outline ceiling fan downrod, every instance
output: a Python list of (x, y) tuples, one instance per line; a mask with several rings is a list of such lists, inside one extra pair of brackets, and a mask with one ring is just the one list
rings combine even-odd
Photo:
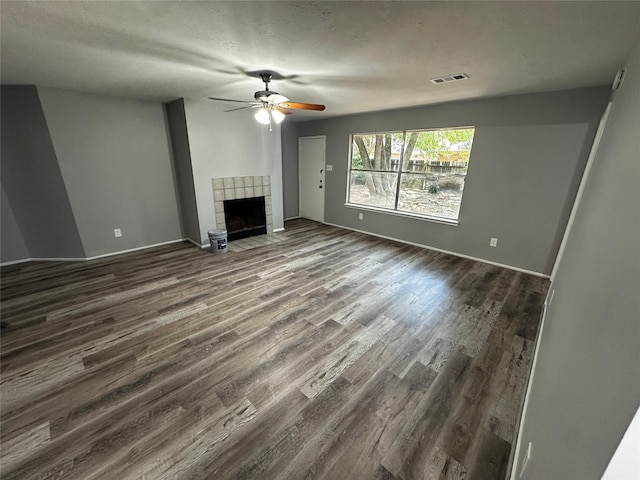
[(260, 74), (260, 76), (265, 85), (265, 90), (261, 91), (255, 92), (254, 97), (257, 101), (265, 101), (269, 96), (273, 94), (277, 94), (277, 92), (273, 92), (269, 90), (269, 83), (272, 78), (272, 73), (265, 72)]
[(269, 85), (268, 85), (272, 78), (272, 74), (267, 72), (260, 74), (262, 80), (265, 84), (265, 90), (268, 91), (269, 91)]

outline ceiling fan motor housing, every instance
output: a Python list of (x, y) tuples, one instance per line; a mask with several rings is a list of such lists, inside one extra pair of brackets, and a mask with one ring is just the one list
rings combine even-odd
[(265, 100), (270, 96), (278, 93), (273, 91), (267, 90), (262, 90), (264, 91), (259, 91), (255, 92), (254, 97), (257, 101), (263, 101)]

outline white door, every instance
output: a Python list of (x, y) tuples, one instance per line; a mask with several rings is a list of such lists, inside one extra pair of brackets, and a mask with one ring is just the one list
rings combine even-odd
[(299, 137), (299, 184), (300, 216), (306, 218), (320, 222), (324, 222), (325, 161), (325, 136), (318, 137)]

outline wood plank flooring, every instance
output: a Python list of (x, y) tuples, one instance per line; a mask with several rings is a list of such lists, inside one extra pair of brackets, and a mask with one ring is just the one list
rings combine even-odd
[(82, 263), (32, 263), (2, 268), (1, 318), (10, 324), (1, 333), (1, 477), (6, 480), (39, 478), (108, 479), (492, 479), (504, 479), (526, 383), (547, 282), (534, 276), (303, 220), (289, 221), (278, 243), (217, 256), (184, 243)]

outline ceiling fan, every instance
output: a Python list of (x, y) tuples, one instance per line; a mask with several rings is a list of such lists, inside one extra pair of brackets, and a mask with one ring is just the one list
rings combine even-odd
[(289, 101), (288, 98), (274, 91), (269, 90), (269, 84), (273, 74), (269, 72), (262, 72), (260, 76), (265, 85), (265, 89), (254, 93), (255, 101), (248, 101), (209, 97), (210, 100), (226, 102), (243, 103), (248, 105), (224, 111), (227, 112), (250, 108), (259, 108), (254, 116), (258, 122), (268, 125), (271, 132), (272, 120), (278, 124), (282, 122), (286, 115), (291, 114), (290, 109), (314, 110), (319, 111), (325, 110), (325, 105), (296, 102)]

